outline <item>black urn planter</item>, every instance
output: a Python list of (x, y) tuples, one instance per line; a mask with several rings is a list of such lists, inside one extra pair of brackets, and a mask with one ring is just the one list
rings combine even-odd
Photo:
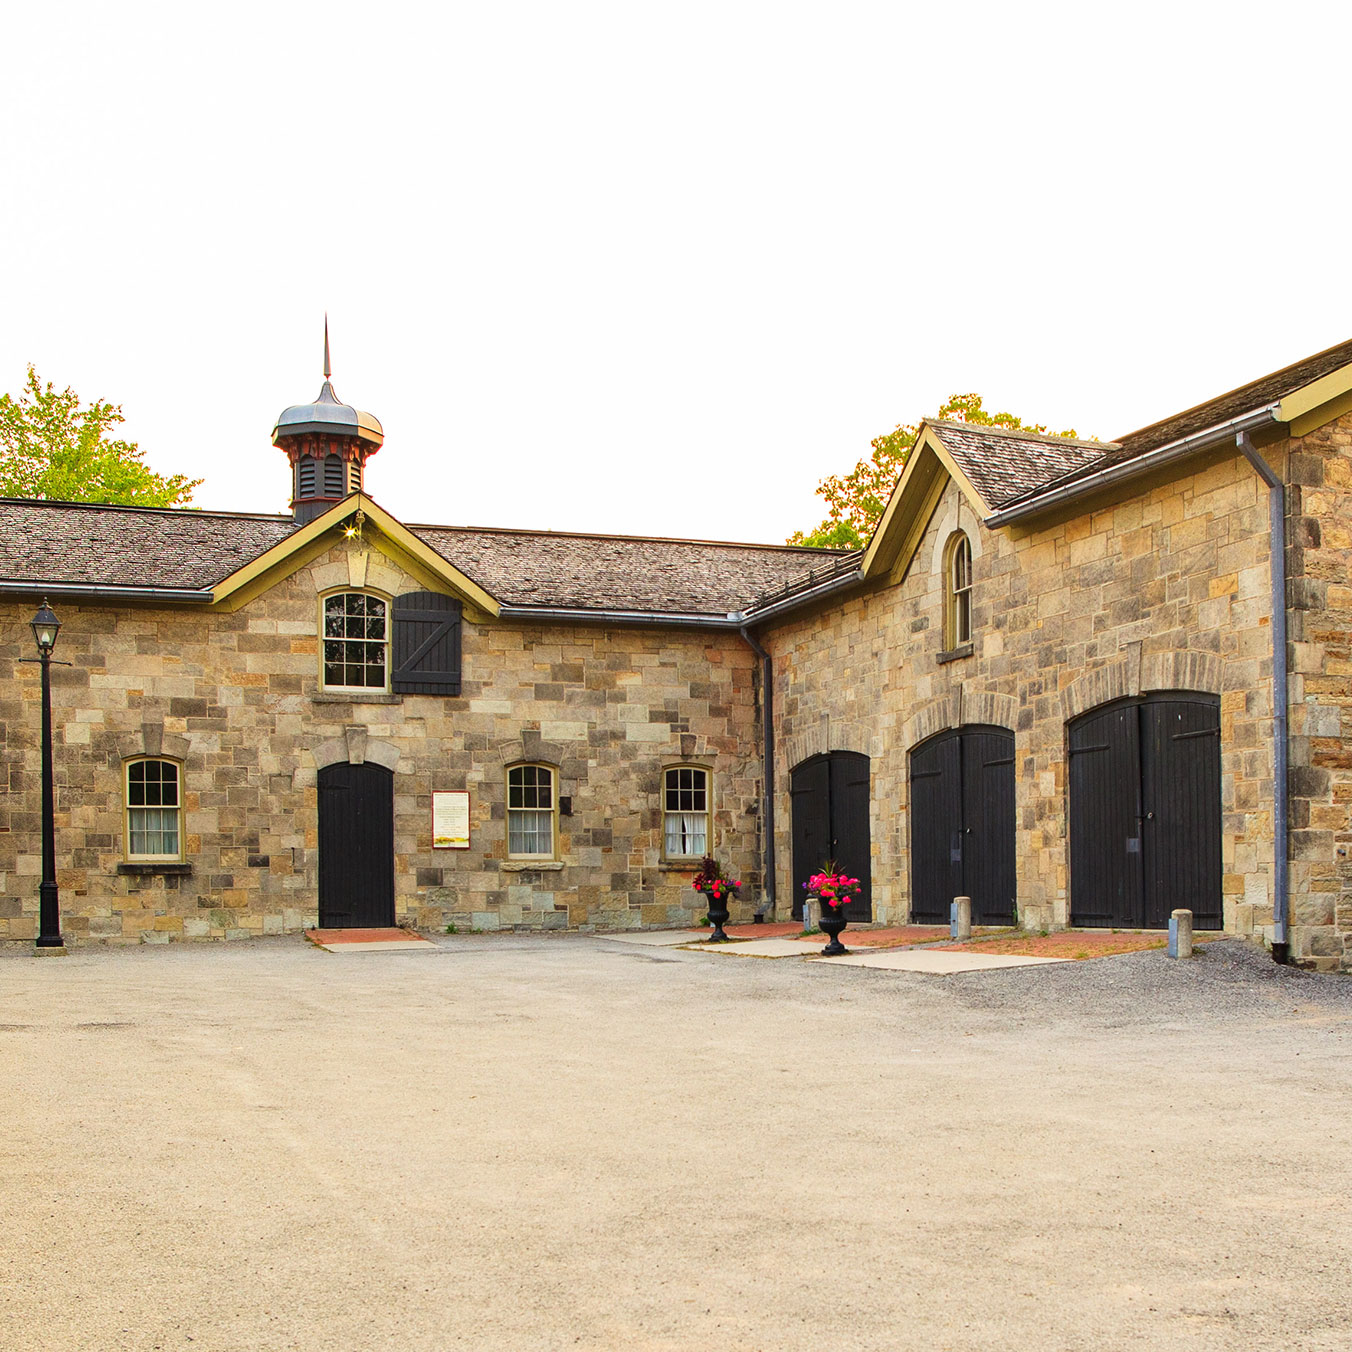
[(713, 927), (713, 931), (706, 942), (730, 942), (730, 937), (724, 932), (723, 925), (729, 920), (730, 914), (726, 901), (710, 897), (707, 912), (708, 919)]
[(829, 936), (829, 942), (822, 950), (822, 956), (835, 956), (847, 954), (848, 951), (840, 941), (839, 936), (848, 923), (843, 913), (843, 907), (832, 908), (823, 903), (822, 913), (819, 923), (820, 930)]

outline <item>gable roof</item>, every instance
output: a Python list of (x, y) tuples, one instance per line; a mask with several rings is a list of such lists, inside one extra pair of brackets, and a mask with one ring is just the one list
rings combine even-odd
[(722, 619), (841, 556), (843, 552), (795, 547), (572, 533), (422, 525), (405, 527), (364, 495), (353, 495), (307, 526), (298, 527), (290, 517), (200, 511), (0, 499), (0, 586), (60, 590), (100, 589), (110, 594), (175, 593), (178, 600), (220, 601), (295, 561), (308, 544), (328, 541), (331, 531), (362, 506), (370, 527), (477, 600), (481, 608), (496, 612), (499, 602), (518, 607), (684, 614)]
[(925, 425), (942, 445), (989, 509), (996, 509), (1044, 485), (1102, 460), (1106, 444), (943, 420), (926, 420)]

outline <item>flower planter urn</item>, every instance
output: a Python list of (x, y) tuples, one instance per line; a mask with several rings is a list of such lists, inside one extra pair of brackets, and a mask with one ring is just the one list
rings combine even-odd
[(821, 931), (829, 936), (829, 942), (822, 950), (822, 956), (835, 956), (847, 954), (848, 951), (840, 941), (839, 936), (848, 923), (843, 913), (843, 907), (832, 907), (826, 906), (823, 910), (819, 924)]

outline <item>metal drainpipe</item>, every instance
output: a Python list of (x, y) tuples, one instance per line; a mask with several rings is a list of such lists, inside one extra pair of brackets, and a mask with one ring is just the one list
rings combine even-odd
[(775, 904), (774, 779), (773, 669), (771, 656), (750, 633), (744, 625), (740, 630), (742, 636), (762, 662), (763, 745), (763, 788), (762, 811), (764, 899), (773, 920)]
[(1236, 445), (1269, 489), (1272, 615), (1274, 727), (1274, 920), (1272, 956), (1277, 963), (1286, 963), (1289, 956), (1289, 829), (1288, 784), (1289, 765), (1286, 548), (1286, 505), (1284, 483), (1255, 449), (1246, 430), (1236, 433)]

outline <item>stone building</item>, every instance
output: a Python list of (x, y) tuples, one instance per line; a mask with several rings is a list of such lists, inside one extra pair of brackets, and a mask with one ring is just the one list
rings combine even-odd
[(741, 913), (800, 914), (801, 881), (829, 856), (868, 882), (855, 920), (944, 920), (952, 895), (971, 895), (978, 920), (1036, 927), (1161, 925), (1174, 907), (1314, 965), (1352, 967), (1352, 884), (1346, 856), (1352, 795), (1352, 590), (1347, 579), (1352, 481), (1352, 343), (1344, 344), (1113, 442), (1077, 442), (941, 421), (926, 422), (874, 537), (863, 552), (401, 524), (365, 494), (366, 461), (383, 442), (378, 421), (338, 401), (327, 378), (317, 400), (285, 411), (273, 434), (294, 469), (292, 513), (279, 516), (0, 502), (3, 752), (10, 786), (0, 823), (0, 934), (32, 939), (40, 862), (36, 677), (27, 620), (45, 594), (63, 621), (54, 687), (62, 928), (72, 936), (124, 940), (240, 936), (328, 924), (560, 928), (683, 925), (702, 913), (689, 879), (706, 851), (744, 881)]

